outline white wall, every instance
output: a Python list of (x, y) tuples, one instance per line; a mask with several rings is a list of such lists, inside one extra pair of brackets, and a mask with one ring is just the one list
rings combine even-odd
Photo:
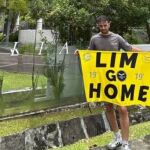
[[(19, 33), (18, 41), (23, 44), (34, 43), (35, 41), (35, 37), (36, 35), (36, 43), (41, 43), (41, 38), (42, 38), (39, 32), (40, 30), (36, 32), (38, 33), (35, 35), (35, 31), (37, 30), (26, 29), (28, 30), (20, 30)], [(53, 41), (51, 30), (41, 30), (43, 32), (43, 36), (45, 36), (49, 42)]]

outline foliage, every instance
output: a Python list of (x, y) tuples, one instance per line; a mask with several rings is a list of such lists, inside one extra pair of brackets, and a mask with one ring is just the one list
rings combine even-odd
[(48, 43), (47, 46), (46, 62), (45, 71), (45, 75), (47, 78), (49, 83), (47, 84), (50, 84), (53, 88), (53, 93), (56, 100), (59, 100), (62, 92), (63, 92), (64, 86), (64, 79), (63, 74), (64, 76), (65, 62), (65, 56), (64, 54), (63, 59), (58, 62), (57, 57), (58, 57), (57, 54), (57, 48), (55, 44), (53, 45), (52, 43)]
[(42, 18), (47, 16), (48, 12), (49, 11), (51, 7), (50, 8), (51, 4), (51, 0), (32, 0), (29, 2), (31, 11), (30, 14), (32, 17), (33, 18), (37, 20), (37, 19)]
[(129, 43), (134, 44), (138, 44), (138, 40), (135, 35), (127, 33), (123, 35), (124, 37)]
[(6, 18), (6, 15), (4, 14), (0, 16), (0, 26), (3, 26)]
[(19, 46), (19, 53), (22, 54), (26, 53), (33, 54), (34, 50), (34, 45), (32, 44), (23, 44)]
[[(47, 20), (49, 20), (48, 24), (47, 24), (48, 26), (53, 28), (57, 28), (60, 34), (60, 38), (64, 44), (67, 40), (68, 42), (73, 41), (79, 40), (81, 39), (88, 40), (89, 38), (89, 36), (85, 36), (86, 35), (90, 35), (91, 32), (90, 31), (91, 22), (89, 21), (92, 14), (93, 13), (89, 13), (83, 6), (83, 2), (82, 1), (78, 1), (72, 0), (73, 1), (68, 0), (64, 0), (63, 3), (61, 0), (57, 0), (52, 2), (52, 9), (48, 16)], [(88, 37), (88, 39), (86, 38)]]
[(28, 21), (30, 28), (36, 28), (36, 23), (38, 19), (43, 18), (46, 20), (47, 16), (48, 16), (49, 12), (51, 9), (51, 4), (52, 0), (30, 0), (29, 3), (29, 8), (30, 12), (29, 10), (28, 13), (24, 16), (24, 20), (27, 21)]
[(0, 33), (0, 40), (1, 42), (4, 38), (5, 37), (3, 33)]
[(7, 0), (7, 5), (8, 3), (7, 8), (8, 10), (12, 10), (14, 12), (18, 12), (19, 13), (20, 12), (22, 14), (27, 12), (28, 8), (28, 1), (26, 0), (16, 0), (18, 1), (14, 0)]
[(147, 1), (143, 0), (136, 1), (134, 0), (109, 0), (108, 4), (110, 4), (105, 8), (104, 9), (104, 14), (108, 15), (111, 18), (112, 22), (112, 30), (122, 35), (126, 32), (128, 31), (129, 27), (138, 27), (146, 24), (146, 20), (148, 19), (150, 12), (150, 11), (147, 4), (149, 3), (150, 5), (150, 0)]
[(18, 41), (18, 33), (20, 32), (16, 31), (18, 32), (11, 33), (9, 37), (9, 41), (11, 42), (15, 42)]
[[(42, 0), (37, 0), (33, 3), (36, 3), (32, 9), (31, 7), (31, 10), (35, 10), (30, 12), (33, 16), (37, 16), (36, 18), (42, 17), (43, 18), (45, 22), (45, 26), (46, 26), (53, 30), (53, 29), (57, 29), (57, 30), (60, 34), (60, 39), (64, 44), (67, 40), (71, 45), (73, 42), (88, 41), (92, 34), (92, 29), (96, 28), (95, 20), (98, 15), (104, 14), (108, 16), (109, 16), (112, 21), (112, 26), (111, 30), (118, 33), (122, 35), (127, 32), (128, 32), (129, 27), (137, 27), (145, 25), (150, 13), (150, 0), (138, 0), (140, 1), (132, 0), (100, 0), (102, 1), (96, 0), (92, 1), (84, 0), (55, 0), (51, 1), (47, 0), (41, 1)], [(44, 13), (42, 10), (45, 9)]]
[[(36, 22), (38, 18), (43, 18), (44, 22), (44, 26), (53, 30), (56, 29), (60, 34), (60, 39), (64, 44), (67, 40), (69, 44), (73, 44), (73, 42), (88, 41), (92, 34), (92, 29), (96, 28), (95, 21), (96, 17), (102, 14), (108, 15), (111, 18), (112, 22), (111, 30), (118, 33), (122, 35), (128, 32), (128, 28), (134, 27), (145, 26), (146, 22), (149, 17), (150, 13), (150, 0), (105, 0), (95, 0), (91, 1), (87, 0), (31, 0), (7, 0), (7, 9), (2, 2), (0, 6), (2, 8), (1, 11), (7, 12), (7, 16), (9, 14), (12, 21), (15, 22), (17, 13), (25, 16), (24, 19), (29, 21), (31, 28), (35, 28)], [(12, 12), (8, 14), (8, 10)]]
[(31, 13), (28, 13), (23, 16), (21, 16), (21, 20), (27, 22), (28, 24), (28, 28), (31, 29), (35, 29), (36, 27), (36, 22), (35, 18), (33, 19), (30, 14)]
[(10, 33), (15, 32), (15, 26), (18, 15), (25, 15), (23, 14), (27, 13), (28, 9), (28, 0), (6, 0), (6, 2), (4, 12), (5, 13), (7, 17), (6, 20), (6, 24), (7, 26), (5, 30), (7, 30), (6, 33), (6, 42), (9, 42), (9, 35)]
[[(45, 44), (44, 49), (45, 53), (46, 51), (45, 56), (46, 65), (45, 67), (45, 71), (44, 73), (47, 78), (48, 81), (47, 86), (47, 90), (49, 94), (50, 86), (52, 86), (54, 97), (56, 100), (60, 100), (60, 97), (63, 91), (65, 85), (64, 84), (64, 76), (63, 78), (65, 67), (65, 55), (67, 54), (61, 55), (60, 56), (57, 52), (58, 47), (59, 35), (57, 31), (55, 29), (53, 32), (53, 42), (48, 42), (47, 38), (44, 36), (42, 31), (40, 32), (39, 32), (41, 36), (41, 42), (42, 40)], [(48, 94), (47, 93), (47, 98), (49, 98)], [(62, 56), (61, 57), (61, 58), (58, 57)]]
[(0, 12), (3, 12), (5, 9), (6, 4), (6, 0), (0, 0)]

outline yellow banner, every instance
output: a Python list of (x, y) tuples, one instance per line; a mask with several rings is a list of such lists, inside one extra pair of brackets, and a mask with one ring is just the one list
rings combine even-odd
[(82, 69), (86, 98), (88, 102), (101, 102), (103, 101), (111, 103), (122, 106), (137, 105), (150, 106), (150, 52), (127, 52), (105, 51), (99, 51), (83, 50), (79, 50), (80, 59), (81, 61)]

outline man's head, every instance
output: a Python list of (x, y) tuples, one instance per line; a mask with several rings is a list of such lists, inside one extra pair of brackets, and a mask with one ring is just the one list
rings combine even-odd
[(108, 34), (109, 33), (110, 23), (111, 23), (107, 17), (103, 15), (101, 16), (99, 16), (96, 20), (97, 25), (99, 28), (101, 33), (104, 34)]

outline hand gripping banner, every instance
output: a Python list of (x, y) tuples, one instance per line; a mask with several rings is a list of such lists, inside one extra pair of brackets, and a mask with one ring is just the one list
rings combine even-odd
[(101, 51), (83, 50), (79, 50), (79, 53), (81, 62), (84, 85), (85, 90), (86, 98), (88, 102), (107, 102), (122, 106), (139, 105), (150, 106), (150, 52), (131, 52)]

